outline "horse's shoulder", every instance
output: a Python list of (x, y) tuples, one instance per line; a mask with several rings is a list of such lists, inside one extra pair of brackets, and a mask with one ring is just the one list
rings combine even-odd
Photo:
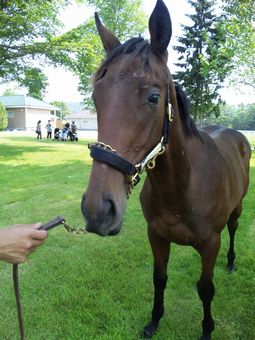
[[(208, 126), (203, 129), (203, 133), (206, 135), (207, 133), (207, 139), (205, 138), (207, 146), (208, 157), (213, 164), (218, 166), (220, 164), (221, 170), (226, 169), (227, 173), (231, 176), (235, 173), (235, 177), (242, 176), (241, 174), (244, 173), (244, 169), (247, 169), (251, 155), (251, 150), (250, 145), (246, 137), (240, 132), (236, 130), (230, 128), (226, 128), (218, 126)], [(213, 144), (216, 147), (212, 147)]]
[(250, 147), (249, 143), (246, 137), (240, 132), (234, 129), (224, 127), (215, 125), (210, 125), (212, 126), (207, 126), (203, 127), (200, 131), (205, 134), (209, 136), (209, 138), (213, 140), (213, 141), (219, 149), (220, 151), (227, 152), (232, 149), (235, 148), (244, 150), (245, 148), (248, 153), (249, 153)]
[(201, 128), (200, 131), (204, 132), (210, 136), (213, 140), (221, 139), (225, 139), (227, 137), (230, 139), (239, 140), (243, 140), (247, 141), (246, 137), (240, 132), (239, 131), (234, 129), (216, 125), (209, 125)]

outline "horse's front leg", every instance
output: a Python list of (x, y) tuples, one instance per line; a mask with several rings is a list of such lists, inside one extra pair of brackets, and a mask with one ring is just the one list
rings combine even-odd
[(220, 247), (220, 235), (216, 233), (213, 233), (209, 240), (203, 244), (203, 246), (196, 250), (198, 250), (200, 254), (202, 263), (202, 271), (201, 276), (197, 284), (197, 288), (199, 296), (203, 304), (204, 317), (202, 323), (203, 334), (202, 335), (201, 340), (211, 340), (211, 334), (214, 329), (214, 321), (211, 314), (211, 303), (213, 299), (215, 291), (213, 282), (213, 278), (214, 268), (216, 260)]
[(153, 274), (154, 292), (154, 303), (152, 311), (152, 315), (151, 320), (148, 325), (144, 328), (143, 335), (144, 339), (148, 339), (152, 337), (157, 329), (160, 320), (164, 313), (164, 291), (166, 287), (167, 279), (167, 265), (169, 257), (170, 249), (170, 242), (166, 240), (159, 236), (155, 229), (148, 225), (148, 234), (151, 246), (154, 259), (154, 270)]

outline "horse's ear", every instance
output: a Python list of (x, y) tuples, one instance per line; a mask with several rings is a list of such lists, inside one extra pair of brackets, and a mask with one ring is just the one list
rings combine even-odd
[(99, 17), (98, 13), (95, 12), (95, 18), (96, 26), (100, 36), (102, 43), (107, 54), (111, 52), (113, 48), (117, 47), (117, 46), (121, 45), (121, 44), (118, 38), (103, 25)]
[(168, 10), (166, 6), (162, 0), (157, 0), (156, 5), (150, 17), (149, 22), (149, 28), (151, 39), (151, 47), (154, 53), (161, 55), (166, 51), (171, 38), (172, 32), (172, 28), (170, 15)]

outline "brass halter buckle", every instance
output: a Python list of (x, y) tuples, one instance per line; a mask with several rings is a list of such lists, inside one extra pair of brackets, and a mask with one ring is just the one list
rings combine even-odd
[(156, 158), (160, 155), (162, 155), (165, 151), (165, 146), (162, 146), (162, 149), (147, 163), (146, 168), (150, 170), (154, 169), (156, 164)]
[(140, 179), (140, 174), (142, 173), (140, 164), (135, 165), (137, 172), (133, 175), (126, 175), (126, 177), (128, 185), (127, 197), (128, 199), (130, 195), (135, 186), (139, 183)]

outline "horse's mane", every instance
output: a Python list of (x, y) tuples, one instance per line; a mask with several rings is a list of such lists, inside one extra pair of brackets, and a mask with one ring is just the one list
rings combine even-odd
[(174, 84), (177, 97), (178, 107), (179, 105), (180, 116), (184, 129), (185, 133), (189, 136), (190, 135), (194, 135), (200, 138), (201, 140), (201, 137), (197, 128), (195, 124), (190, 115), (191, 111), (191, 106), (186, 94), (179, 83), (175, 82)]

